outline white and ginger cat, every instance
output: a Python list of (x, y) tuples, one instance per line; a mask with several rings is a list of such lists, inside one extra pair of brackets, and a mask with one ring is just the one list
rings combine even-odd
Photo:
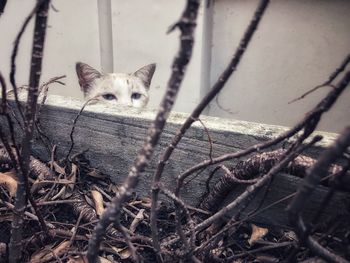
[(149, 90), (152, 78), (156, 68), (156, 64), (149, 64), (130, 74), (124, 73), (108, 73), (104, 74), (84, 63), (78, 62), (76, 65), (76, 70), (81, 88), (84, 93), (85, 99), (88, 100), (93, 98), (97, 100), (116, 105), (121, 105), (139, 108), (145, 107), (149, 100)]

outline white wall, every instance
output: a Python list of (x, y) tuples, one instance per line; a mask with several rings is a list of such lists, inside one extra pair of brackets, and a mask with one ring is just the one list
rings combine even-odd
[[(302, 117), (330, 89), (326, 87), (291, 105), (287, 103), (315, 86), (324, 82), (328, 77), (338, 66), (350, 51), (350, 1), (342, 0), (327, 1), (299, 0), (284, 0), (282, 1), (272, 1), (235, 75), (229, 81), (219, 97), (219, 102), (222, 107), (230, 109), (231, 113), (219, 108), (216, 103), (212, 103), (209, 113), (211, 115), (264, 123), (291, 126)], [(219, 75), (228, 63), (253, 14), (258, 1), (234, 0), (216, 0), (214, 4), (211, 59), (211, 85), (215, 82)], [(350, 125), (350, 90), (348, 89), (335, 106), (325, 117), (320, 126), (321, 130), (340, 131), (346, 124)]]
[[(17, 34), (25, 18), (29, 12), (32, 8), (35, 1), (31, 0), (25, 1), (16, 0), (12, 1), (8, 1), (3, 14), (0, 17), (0, 30), (1, 34), (0, 43), (0, 70), (5, 78), (7, 79), (10, 71), (10, 58), (14, 41)], [(18, 53), (17, 66), (17, 81), (18, 85), (22, 85), (28, 83), (29, 73), (26, 72), (29, 67), (31, 51), (31, 39), (33, 27), (33, 22), (28, 27), (28, 31), (24, 33)]]
[[(221, 110), (214, 101), (206, 112), (211, 115), (258, 122), (291, 126), (327, 92), (328, 88), (324, 88), (301, 101), (288, 105), (288, 102), (312, 87), (324, 81), (350, 51), (350, 1), (346, 0), (282, 0), (272, 1), (252, 42), (242, 60), (240, 67), (218, 98), (221, 106), (230, 110)], [(63, 1), (53, 0), (53, 5), (59, 12), (50, 9), (42, 81), (46, 81), (52, 77), (67, 74), (66, 87), (52, 85), (52, 93), (82, 98), (74, 70), (76, 61), (83, 61), (101, 70), (119, 72), (131, 72), (148, 63), (157, 62), (157, 69), (152, 83), (150, 107), (156, 109), (163, 95), (169, 78), (172, 61), (178, 49), (178, 30), (167, 35), (166, 31), (180, 16), (186, 1), (156, 0), (79, 0)], [(190, 112), (199, 100), (213, 84), (230, 59), (257, 5), (258, 0), (212, 0), (210, 5), (202, 4), (199, 15), (194, 52), (175, 107), (175, 111)], [(0, 18), (0, 70), (8, 77), (12, 43), (24, 19), (34, 5), (34, 0), (13, 0), (8, 2), (4, 13)], [(345, 124), (350, 122), (348, 115), (350, 111), (350, 93), (348, 89), (344, 95), (322, 123), (319, 129), (339, 132)], [(17, 84), (22, 85), (27, 83), (31, 45), (32, 23), (31, 27), (24, 35), (17, 62)]]
[[(67, 74), (66, 87), (59, 85), (53, 85), (51, 88), (52, 93), (82, 98), (75, 72), (75, 63), (81, 60), (86, 61), (100, 68), (100, 54), (97, 4), (97, 0), (85, 0), (63, 1), (55, 0), (51, 2), (57, 12), (50, 8), (47, 33), (47, 38), (45, 44), (43, 67), (42, 82), (49, 80), (50, 78)], [(0, 69), (7, 78), (10, 71), (10, 56), (13, 46), (13, 42), (24, 20), (34, 6), (35, 0), (12, 0), (7, 2), (5, 10), (3, 14), (0, 18), (0, 31), (2, 36), (0, 40)], [(21, 43), (17, 61), (17, 85), (20, 86), (28, 83), (33, 27), (33, 19), (30, 26), (24, 35)]]

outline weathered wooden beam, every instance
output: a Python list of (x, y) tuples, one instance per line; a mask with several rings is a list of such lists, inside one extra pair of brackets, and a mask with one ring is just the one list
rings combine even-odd
[[(90, 161), (92, 166), (111, 176), (112, 180), (117, 183), (121, 183), (124, 179), (144, 140), (148, 126), (152, 122), (156, 111), (125, 108), (110, 108), (100, 105), (87, 106), (77, 122), (74, 137), (75, 146), (72, 153), (87, 150), (86, 156)], [(209, 131), (213, 144), (213, 157), (240, 150), (275, 137), (287, 129), (284, 127), (203, 116), (201, 119)], [(40, 120), (43, 131), (58, 147), (58, 152), (61, 157), (66, 155), (70, 145), (70, 133), (73, 122), (84, 102), (64, 97), (51, 95), (41, 111)], [(209, 157), (209, 148), (208, 135), (198, 121), (186, 134), (169, 161), (164, 172), (162, 181), (168, 188), (173, 189), (176, 183), (176, 176), (189, 167)], [(188, 114), (172, 113), (151, 163), (143, 174), (136, 190), (140, 195), (149, 195), (152, 177), (159, 157)], [(263, 207), (293, 192), (301, 179), (290, 175), (280, 174), (273, 182)], [(181, 192), (181, 196), (188, 204), (195, 205), (205, 190), (205, 181), (213, 166), (192, 179)], [(262, 223), (288, 225), (285, 209), (286, 201), (258, 215), (255, 220)], [(325, 136), (322, 141), (307, 151), (308, 156), (316, 156), (336, 138), (336, 134), (328, 133), (317, 133)], [(327, 210), (327, 214), (333, 214), (344, 209), (344, 198), (349, 198), (348, 194), (338, 193)], [(325, 187), (320, 187), (316, 192), (305, 213), (311, 215), (317, 208), (327, 190)], [(36, 156), (44, 160), (49, 160), (49, 154), (38, 140), (34, 148)], [(257, 196), (248, 210), (252, 209), (261, 202)], [(238, 188), (231, 196), (238, 195)]]

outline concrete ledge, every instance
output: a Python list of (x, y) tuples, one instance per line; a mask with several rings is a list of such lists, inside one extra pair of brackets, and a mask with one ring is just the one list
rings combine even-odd
[[(112, 180), (118, 183), (122, 182), (142, 145), (149, 125), (153, 121), (156, 111), (139, 110), (124, 108), (107, 108), (102, 105), (90, 105), (81, 115), (75, 128), (74, 139), (75, 143), (74, 152), (88, 151), (86, 155), (94, 167), (111, 176)], [(202, 116), (201, 119), (209, 130), (213, 145), (213, 157), (223, 154), (240, 150), (275, 137), (288, 128), (284, 127)], [(77, 100), (53, 95), (48, 98), (47, 103), (42, 109), (40, 119), (44, 133), (58, 146), (58, 152), (60, 156), (65, 156), (70, 145), (69, 135), (74, 121), (84, 102)], [(191, 166), (207, 158), (209, 153), (209, 145), (206, 133), (200, 123), (196, 122), (186, 134), (169, 161), (163, 174), (163, 183), (172, 190), (176, 182), (176, 176)], [(149, 194), (152, 177), (159, 157), (178, 129), (189, 114), (172, 113), (170, 117), (150, 165), (142, 175), (136, 191), (143, 195)], [(293, 192), (300, 179), (290, 175), (280, 174), (273, 183), (264, 206), (281, 198)], [(192, 179), (184, 188), (182, 192), (182, 198), (191, 205), (195, 205), (205, 189), (205, 181), (209, 172), (213, 168), (209, 168), (198, 176)], [(284, 210), (286, 202), (267, 210), (254, 219), (264, 223), (287, 225), (286, 214)], [(317, 156), (323, 148), (331, 143), (338, 135), (330, 133), (317, 133), (324, 136), (323, 140), (314, 147), (308, 150), (307, 155)], [(349, 198), (349, 195), (340, 193), (336, 195), (329, 207), (328, 213), (332, 214), (344, 208), (343, 198)], [(321, 186), (314, 195), (313, 204), (307, 209), (307, 214), (314, 212), (327, 189)], [(35, 155), (44, 160), (48, 160), (49, 156), (46, 150), (38, 139), (34, 145)], [(258, 196), (250, 207), (254, 207), (259, 203)], [(239, 188), (232, 196), (238, 195)]]

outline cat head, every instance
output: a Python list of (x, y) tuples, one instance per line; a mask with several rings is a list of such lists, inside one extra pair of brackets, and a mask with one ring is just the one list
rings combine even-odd
[(104, 74), (84, 63), (78, 62), (76, 65), (76, 71), (81, 89), (84, 93), (85, 98), (88, 100), (93, 98), (111, 104), (129, 106), (138, 108), (145, 107), (149, 100), (149, 90), (152, 78), (156, 68), (156, 64), (149, 64), (130, 74), (122, 73), (110, 73)]

